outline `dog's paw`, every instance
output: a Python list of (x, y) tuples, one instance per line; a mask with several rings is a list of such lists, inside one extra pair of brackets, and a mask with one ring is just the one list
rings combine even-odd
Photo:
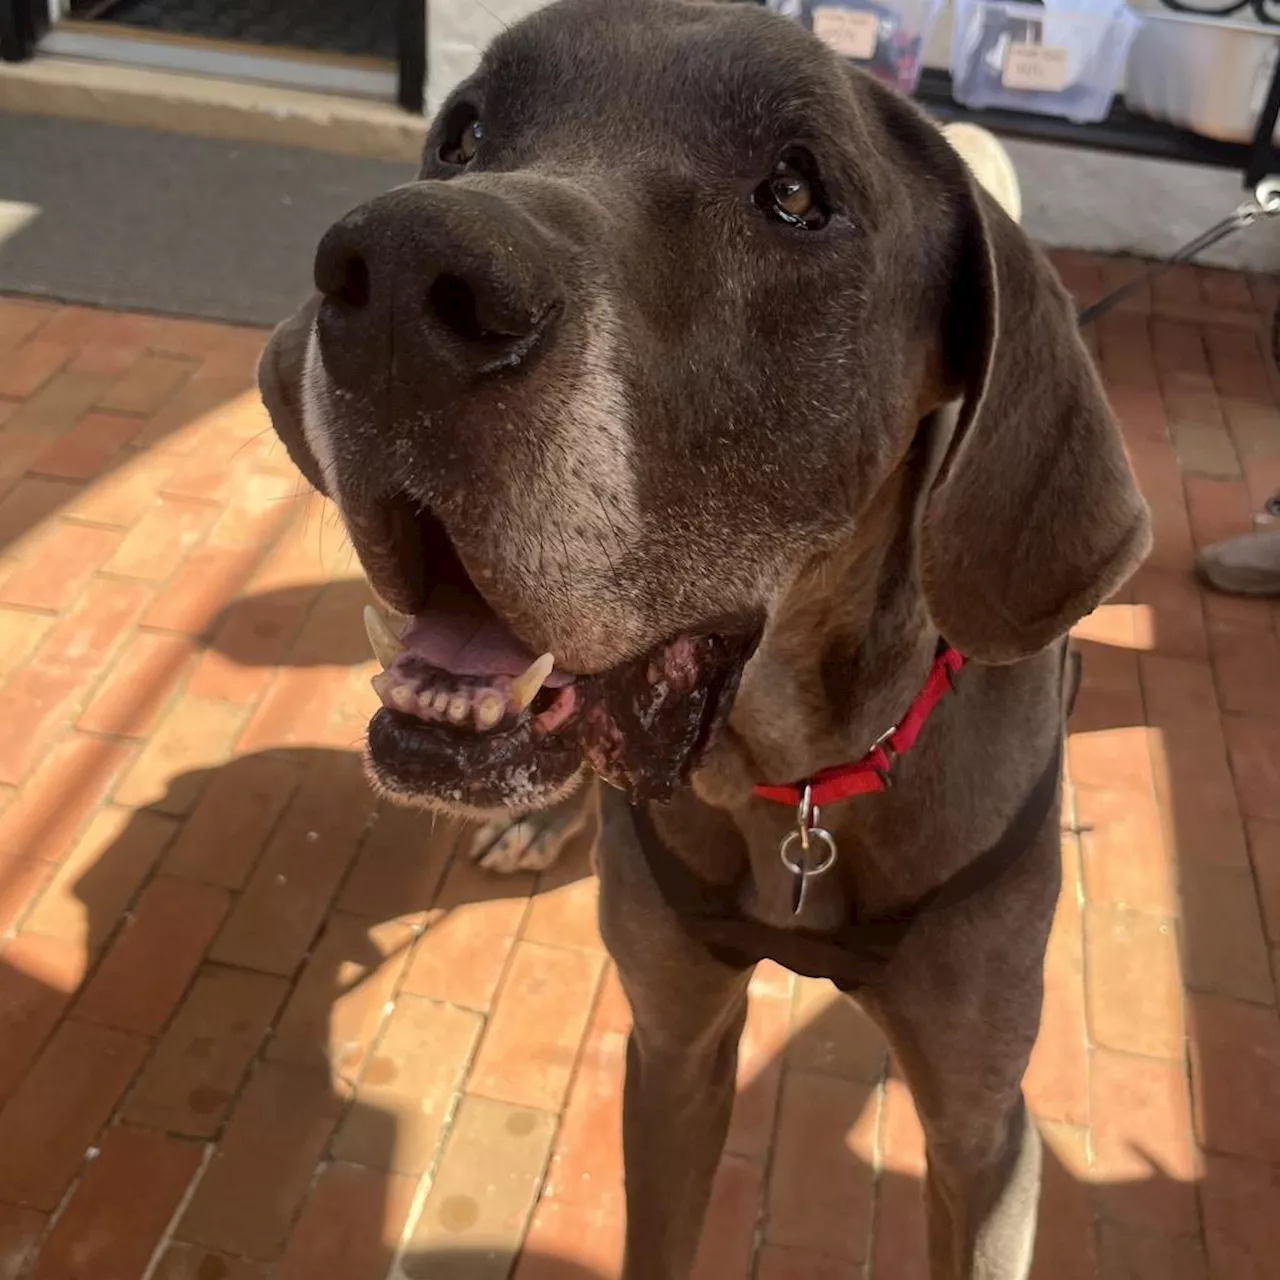
[(474, 831), (463, 848), (470, 860), (492, 874), (505, 875), (546, 871), (557, 863), (568, 846), (576, 841), (588, 841), (588, 849), (594, 849), (596, 812), (593, 788), (583, 786), (550, 810), (522, 818), (508, 816), (485, 823)]
[(487, 871), (503, 875), (545, 871), (558, 860), (569, 834), (543, 816), (517, 820), (505, 819), (487, 823), (478, 829), (471, 838), (468, 854), (471, 860)]

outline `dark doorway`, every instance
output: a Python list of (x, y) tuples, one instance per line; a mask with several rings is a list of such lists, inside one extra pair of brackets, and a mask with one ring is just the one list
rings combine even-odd
[(405, 109), (418, 115), (423, 111), (426, 64), (426, 0), (60, 0), (61, 15), (50, 25), (50, 0), (0, 0), (0, 59), (20, 61), (42, 53), (144, 66), (182, 73), (262, 81), (319, 91), (396, 100)]
[(274, 47), (393, 60), (397, 58), (397, 0), (71, 0), (71, 18), (167, 34)]

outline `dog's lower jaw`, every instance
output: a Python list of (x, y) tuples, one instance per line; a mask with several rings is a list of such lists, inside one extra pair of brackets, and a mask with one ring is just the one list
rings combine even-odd
[(590, 774), (585, 764), (565, 778), (537, 787), (520, 786), (512, 788), (506, 797), (496, 797), (493, 804), (477, 804), (470, 800), (457, 788), (428, 789), (408, 786), (381, 770), (366, 746), (363, 756), (364, 774), (375, 793), (398, 807), (418, 809), (447, 818), (476, 823), (512, 822), (550, 811), (572, 798), (581, 788)]
[(517, 721), (499, 732), (487, 733), (434, 723), (385, 708), (370, 722), (365, 763), (377, 789), (398, 802), (484, 820), (503, 815), (525, 815), (555, 807), (573, 792), (588, 769), (636, 801), (667, 800), (682, 786), (723, 727), (760, 628), (753, 625), (723, 634), (683, 635), (599, 675), (577, 677), (572, 684), (575, 711), (560, 726), (540, 732), (538, 718)]

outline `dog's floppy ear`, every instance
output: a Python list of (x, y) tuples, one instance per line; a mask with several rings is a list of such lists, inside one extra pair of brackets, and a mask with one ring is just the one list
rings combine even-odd
[(922, 586), (932, 619), (948, 642), (977, 661), (1012, 662), (1048, 646), (1114, 591), (1136, 567), (1150, 546), (1149, 514), (1132, 475), (1117, 426), (1078, 330), (1068, 298), (1048, 262), (993, 200), (965, 173), (956, 188), (961, 222), (943, 337), (943, 357), (962, 391), (958, 410), (935, 416), (955, 423), (922, 510), (920, 536)]
[(293, 315), (276, 327), (263, 350), (258, 367), (258, 383), (261, 396), (276, 433), (284, 444), (291, 459), (314, 488), (323, 494), (326, 490), (321, 468), (307, 441), (303, 425), (302, 392), (308, 347), (320, 299), (316, 294)]

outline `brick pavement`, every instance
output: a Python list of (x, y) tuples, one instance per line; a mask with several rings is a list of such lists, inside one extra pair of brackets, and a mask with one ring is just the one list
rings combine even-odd
[[(491, 880), (451, 856), (458, 831), (376, 803), (361, 778), (355, 749), (373, 701), (359, 615), (365, 588), (331, 511), (302, 494), (251, 390), (260, 332), (0, 299), (0, 1276), (7, 1280), (501, 1280), (601, 1280), (616, 1275), (622, 1209), (617, 1119), (627, 1012), (594, 930), (593, 887), (581, 855), (541, 879)], [(1185, 268), (1102, 322), (1092, 340), (1156, 519), (1156, 551), (1131, 586), (1078, 628), (1086, 675), (1070, 743), (1065, 887), (1047, 966), (1048, 1007), (1027, 1086), (1049, 1151), (1038, 1280), (1259, 1280), (1280, 1252), (1280, 605), (1204, 596), (1188, 576), (1192, 546), (1239, 531), (1280, 482), (1280, 384), (1260, 345), (1277, 282)], [(732, 1134), (720, 1173), (698, 1280), (910, 1280), (921, 1275), (921, 1142), (910, 1099), (873, 1028), (822, 986), (768, 968), (756, 975)], [(1063, 278), (1086, 299), (1130, 266), (1060, 254)]]

